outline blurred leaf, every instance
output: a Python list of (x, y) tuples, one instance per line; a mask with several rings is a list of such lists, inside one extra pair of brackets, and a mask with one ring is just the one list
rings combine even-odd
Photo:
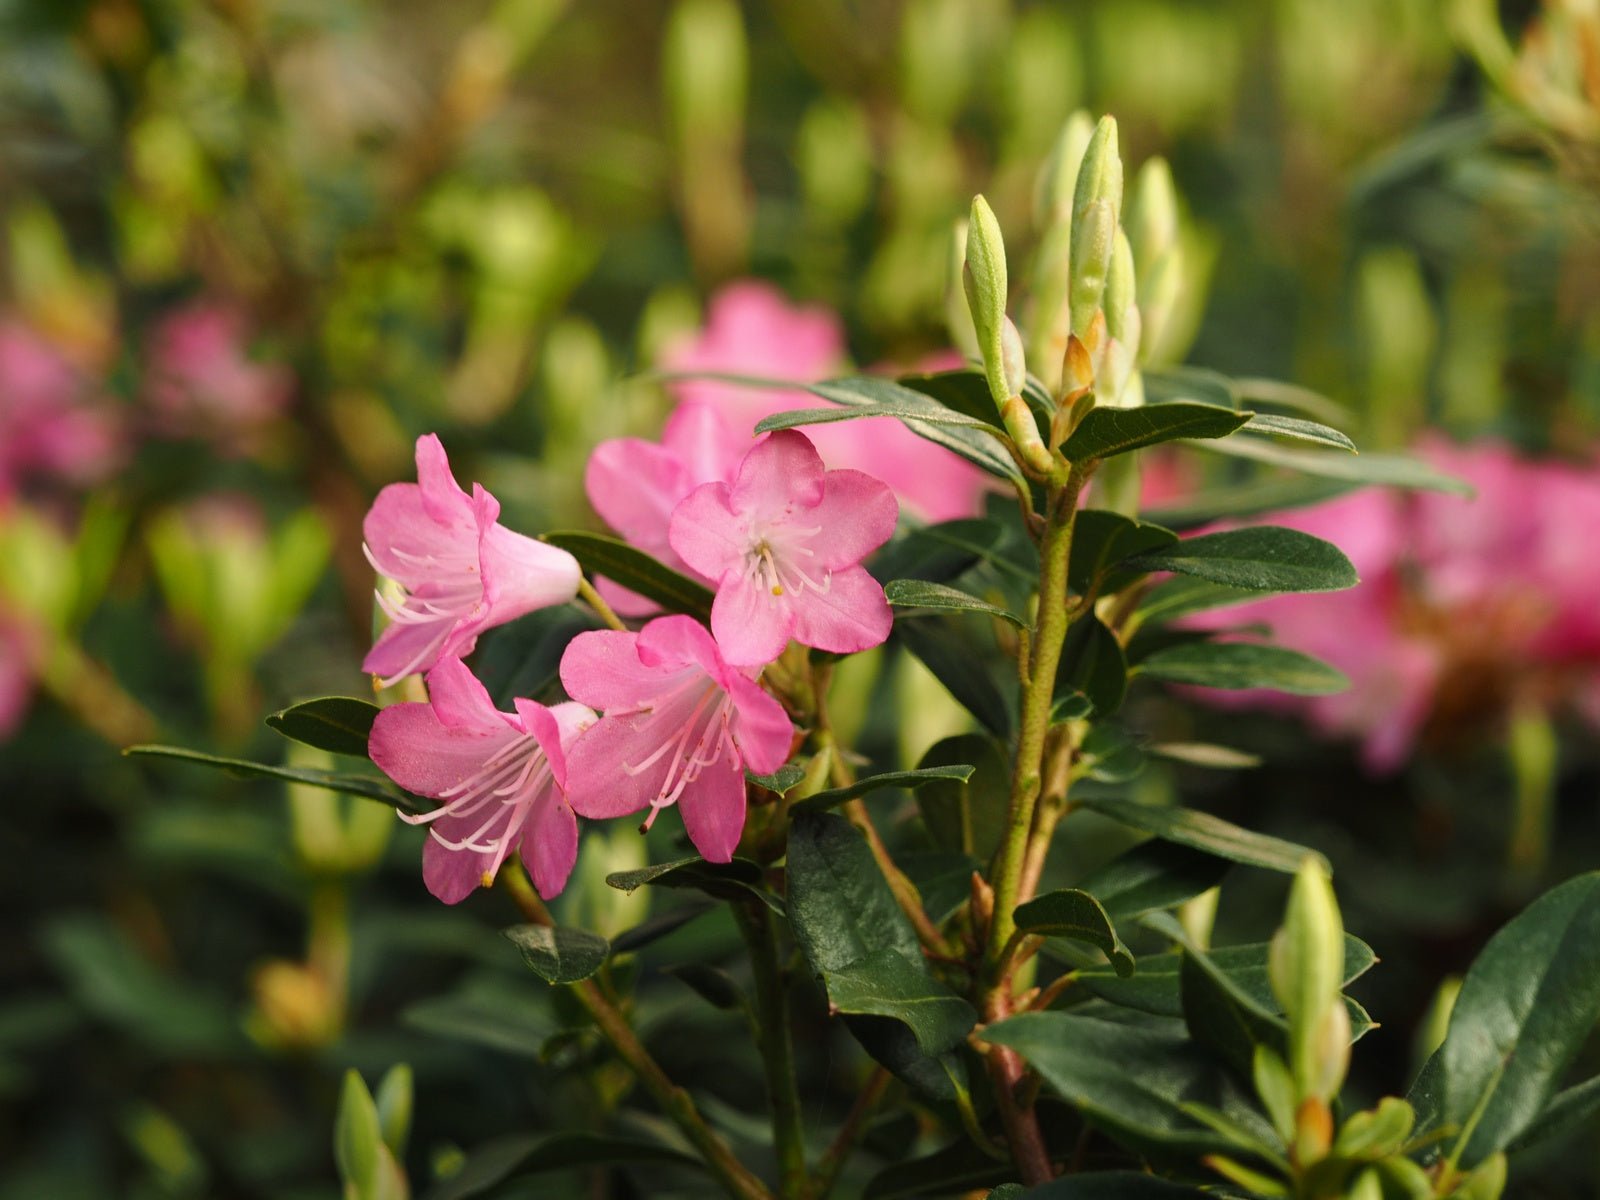
[(371, 1195), (379, 1169), (379, 1152), (382, 1142), (380, 1121), (372, 1098), (359, 1072), (348, 1068), (344, 1076), (334, 1127), (334, 1152), (340, 1178), (347, 1185), (353, 1185), (358, 1195), (366, 1197)]
[(1019, 1191), (1014, 1200), (1206, 1200), (1216, 1193), (1164, 1180), (1149, 1174), (1127, 1171), (1097, 1171), (1077, 1176), (1064, 1177), (1033, 1188)]
[(1509, 1153), (1515, 1154), (1541, 1142), (1570, 1135), (1576, 1132), (1600, 1111), (1600, 1075), (1557, 1093), (1540, 1114), (1507, 1148)]
[(990, 427), (961, 427), (936, 420), (954, 415), (950, 409), (912, 389), (879, 377), (861, 376), (808, 385), (808, 390), (833, 403), (854, 407), (868, 407), (882, 410), (892, 405), (897, 411), (891, 415), (898, 416), (911, 431), (950, 450), (999, 478), (1025, 485), (1019, 470), (996, 437), (1004, 435)]
[(604, 622), (587, 610), (566, 604), (538, 610), (488, 631), (481, 639), (472, 668), (500, 710), (511, 711), (515, 697), (541, 700), (558, 685), (559, 662), (569, 642), (580, 633), (605, 627)]
[(1102, 459), (1163, 442), (1186, 438), (1223, 439), (1249, 421), (1255, 414), (1189, 401), (1176, 401), (1126, 409), (1102, 407), (1091, 409), (1062, 447), (1062, 451), (1071, 462), (1078, 463)]
[(605, 938), (582, 930), (526, 924), (508, 928), (503, 932), (520, 950), (527, 965), (546, 982), (553, 985), (577, 983), (595, 974), (605, 962), (610, 952), (610, 944)]
[(710, 589), (670, 568), (644, 552), (619, 539), (606, 535), (581, 531), (559, 531), (545, 534), (540, 539), (572, 554), (589, 574), (603, 576), (661, 606), (667, 612), (691, 615), (703, 621), (708, 620), (713, 596)]
[(936, 925), (941, 924), (957, 911), (971, 896), (971, 874), (982, 869), (982, 862), (971, 855), (951, 850), (935, 850), (897, 854), (897, 864), (917, 889), (925, 910)]
[(1044, 937), (1062, 937), (1096, 946), (1105, 953), (1118, 974), (1124, 976), (1134, 973), (1134, 957), (1123, 943), (1106, 911), (1094, 896), (1080, 889), (1063, 889), (1044, 894), (1018, 907), (1013, 914), (1017, 928)]
[(1103, 866), (1082, 881), (1082, 887), (1096, 896), (1113, 918), (1126, 919), (1151, 911), (1171, 908), (1198, 895), (1219, 883), (1230, 867), (1229, 861), (1206, 852), (1174, 843), (1153, 839), (1132, 848)]
[(618, 955), (638, 950), (675, 931), (682, 926), (714, 910), (718, 906), (703, 902), (684, 903), (652, 916), (639, 924), (623, 931), (611, 939), (613, 955)]
[(943, 739), (929, 748), (917, 765), (920, 770), (966, 761), (975, 764), (972, 774), (964, 781), (930, 781), (917, 791), (917, 803), (930, 836), (939, 847), (986, 861), (994, 854), (1004, 834), (1010, 791), (1010, 769), (1008, 757), (994, 738), (977, 732)]
[(1293, 875), (1308, 854), (1327, 864), (1320, 854), (1293, 843), (1245, 829), (1207, 813), (1182, 807), (1143, 804), (1130, 800), (1084, 794), (1075, 800), (1076, 807), (1087, 809), (1166, 841), (1190, 847), (1232, 861)]
[(466, 1200), (483, 1195), (507, 1181), (523, 1175), (580, 1166), (606, 1166), (623, 1163), (659, 1164), (703, 1170), (702, 1162), (678, 1150), (641, 1139), (583, 1133), (562, 1132), (537, 1135), (514, 1135), (496, 1139), (471, 1150), (462, 1169), (427, 1192), (424, 1200)]
[(367, 759), (369, 734), (380, 709), (368, 701), (342, 696), (328, 696), (305, 701), (268, 715), (265, 720), (267, 725), (286, 738), (332, 753)]
[(946, 585), (913, 579), (896, 579), (884, 586), (885, 597), (891, 605), (904, 608), (975, 612), (1001, 619), (1019, 628), (1028, 628), (1028, 622), (1008, 610)]
[(1244, 401), (1251, 401), (1302, 412), (1315, 420), (1334, 426), (1350, 419), (1351, 414), (1345, 407), (1326, 396), (1307, 388), (1283, 381), (1256, 377), (1238, 377), (1231, 381), (1235, 392)]
[(1227, 518), (1243, 518), (1314, 505), (1352, 490), (1358, 484), (1318, 478), (1302, 477), (1285, 479), (1265, 479), (1243, 484), (1206, 489), (1160, 504), (1142, 515), (1148, 520), (1177, 530), (1188, 530)]
[(1115, 722), (1101, 721), (1092, 725), (1082, 742), (1074, 769), (1077, 773), (1100, 782), (1121, 783), (1135, 778), (1143, 769), (1145, 757), (1141, 742)]
[(972, 639), (966, 637), (953, 617), (919, 617), (907, 616), (895, 621), (891, 636), (901, 642), (950, 692), (952, 696), (988, 729), (999, 736), (1007, 736), (1012, 724), (1011, 710), (990, 666), (989, 656), (982, 653)]
[(1083, 509), (1078, 513), (1074, 527), (1068, 572), (1068, 583), (1077, 594), (1086, 595), (1097, 586), (1103, 592), (1117, 591), (1121, 584), (1106, 577), (1113, 567), (1127, 559), (1139, 554), (1164, 548), (1178, 542), (1177, 534), (1160, 526), (1135, 520), (1118, 513), (1094, 509)]
[(1216, 642), (1205, 641), (1169, 646), (1142, 659), (1133, 669), (1136, 674), (1173, 683), (1221, 689), (1268, 689), (1289, 694), (1314, 696), (1333, 694), (1348, 688), (1350, 681), (1341, 671), (1319, 659), (1282, 646), (1243, 642)]
[(799, 427), (876, 417), (889, 417), (920, 420), (930, 424), (979, 429), (998, 437), (1005, 436), (1003, 430), (991, 422), (948, 409), (931, 410), (924, 404), (911, 405), (888, 398), (878, 403), (847, 408), (835, 407), (784, 411), (764, 418), (754, 427), (754, 433), (759, 434)]
[(1352, 456), (1347, 453), (1297, 449), (1279, 446), (1260, 438), (1238, 436), (1222, 441), (1195, 442), (1196, 448), (1285, 468), (1307, 474), (1354, 484), (1377, 485), (1446, 492), (1470, 496), (1476, 492), (1468, 483), (1439, 471), (1424, 462), (1401, 455), (1372, 453)]
[(884, 546), (867, 564), (871, 572), (882, 584), (897, 579), (918, 579), (941, 583), (956, 578), (980, 561), (987, 561), (1031, 584), (1037, 573), (1024, 570), (994, 551), (1005, 533), (999, 522), (978, 518), (965, 518), (911, 529)]
[(896, 788), (912, 790), (932, 784), (950, 781), (963, 783), (970, 779), (976, 768), (967, 764), (952, 764), (904, 771), (888, 772), (863, 778), (847, 786), (824, 790), (794, 802), (791, 806), (791, 812), (810, 812), (823, 811), (884, 788)]
[(1127, 665), (1122, 648), (1115, 635), (1091, 612), (1072, 623), (1066, 635), (1055, 686), (1055, 700), (1060, 701), (1075, 693), (1087, 697), (1097, 715), (1107, 716), (1119, 709), (1126, 691)]
[(1260, 756), (1219, 744), (1191, 742), (1151, 743), (1144, 748), (1150, 755), (1193, 766), (1219, 770), (1250, 769), (1263, 765)]
[(403, 1159), (411, 1125), (414, 1103), (414, 1085), (413, 1074), (408, 1064), (400, 1063), (390, 1068), (381, 1081), (374, 1097), (384, 1142), (396, 1159)]
[(1469, 1169), (1515, 1142), (1548, 1109), (1563, 1075), (1600, 1017), (1600, 872), (1580, 875), (1544, 894), (1494, 935), (1469, 968), (1451, 1013), (1446, 1039), (1423, 1069), (1409, 1095), (1418, 1112), (1418, 1134), (1452, 1126), (1460, 1131), (1459, 1163)]
[(722, 969), (703, 963), (684, 963), (663, 968), (664, 973), (680, 981), (717, 1009), (727, 1011), (747, 1011), (750, 1005), (743, 990), (732, 976)]
[(1259, 526), (1187, 538), (1167, 549), (1146, 553), (1127, 561), (1129, 566), (1145, 571), (1170, 571), (1229, 586), (1263, 592), (1321, 592), (1341, 590), (1355, 586), (1360, 580), (1348, 559), (1334, 544), (1290, 528), (1273, 526)]
[(1257, 433), (1282, 440), (1306, 443), (1313, 445), (1331, 447), (1351, 453), (1357, 453), (1357, 447), (1349, 437), (1338, 430), (1314, 421), (1269, 414), (1258, 414), (1249, 420), (1243, 428), (1247, 432)]
[(281, 767), (212, 755), (177, 747), (156, 745), (137, 745), (122, 750), (124, 755), (173, 759), (222, 770), (234, 776), (271, 778), (315, 787), (372, 800), (413, 813), (431, 812), (431, 806), (378, 777), (328, 772), (303, 768)]
[(529, 988), (498, 973), (473, 976), (452, 992), (415, 1002), (403, 1009), (399, 1018), (404, 1025), (434, 1037), (480, 1045), (498, 1051), (537, 1060), (543, 1057), (548, 1042), (568, 1028), (551, 1006), (549, 993)]
[(1260, 598), (1258, 593), (1239, 588), (1230, 587), (1201, 579), (1179, 576), (1164, 581), (1149, 591), (1134, 614), (1140, 624), (1173, 621), (1193, 613), (1250, 602)]

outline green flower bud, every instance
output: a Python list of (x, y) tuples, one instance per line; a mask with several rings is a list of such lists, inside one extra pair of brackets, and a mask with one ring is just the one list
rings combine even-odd
[(1103, 201), (1109, 205), (1114, 216), (1120, 214), (1123, 188), (1123, 168), (1118, 146), (1117, 123), (1110, 115), (1101, 118), (1084, 150), (1076, 181), (1073, 202), (1074, 215), (1080, 214), (1091, 203)]
[(1007, 388), (1004, 373), (1003, 329), (1005, 324), (1008, 283), (1004, 242), (997, 220), (986, 200), (980, 194), (973, 199), (969, 219), (963, 280), (970, 312), (992, 397), (997, 406), (1002, 406), (1013, 393)]
[(663, 73), (669, 106), (679, 144), (736, 138), (742, 125), (747, 87), (748, 65), (747, 41), (739, 6), (731, 0), (680, 0), (668, 19), (663, 46)]
[(381, 1081), (374, 1098), (383, 1140), (396, 1158), (403, 1158), (411, 1124), (414, 1104), (413, 1072), (407, 1063), (399, 1063), (390, 1068)]
[(1106, 317), (1108, 335), (1129, 347), (1130, 354), (1137, 349), (1137, 336), (1133, 345), (1129, 345), (1129, 333), (1136, 330), (1137, 322), (1135, 263), (1129, 240), (1120, 226), (1115, 232), (1111, 262), (1107, 275), (1102, 304)]
[(1257, 1044), (1253, 1058), (1253, 1079), (1257, 1094), (1276, 1131), (1285, 1144), (1293, 1137), (1296, 1105), (1293, 1079), (1281, 1057), (1268, 1046)]
[(1508, 1171), (1505, 1153), (1498, 1153), (1492, 1157), (1483, 1161), (1450, 1196), (1454, 1200), (1499, 1200), (1506, 1187)]
[(1020, 395), (1026, 382), (1026, 356), (1020, 335), (1014, 323), (1007, 317), (1002, 319), (1001, 356), (1002, 376), (1007, 398)]
[(954, 222), (950, 244), (949, 268), (945, 302), (945, 315), (947, 331), (953, 345), (968, 357), (980, 357), (974, 325), (965, 295), (966, 258), (968, 234), (968, 223), (964, 218)]
[(1410, 1135), (1415, 1123), (1415, 1111), (1409, 1103), (1396, 1097), (1384, 1097), (1374, 1109), (1356, 1113), (1347, 1119), (1336, 1137), (1333, 1149), (1337, 1156), (1353, 1158), (1372, 1158), (1387, 1157), (1398, 1152)]
[(1094, 125), (1088, 113), (1081, 109), (1073, 112), (1064, 123), (1036, 180), (1034, 199), (1035, 222), (1038, 228), (1044, 230), (1058, 224), (1070, 224), (1079, 172), (1086, 148), (1094, 132)]
[(1141, 275), (1178, 246), (1179, 232), (1177, 196), (1170, 169), (1165, 159), (1154, 157), (1146, 161), (1140, 168), (1136, 177), (1126, 224), (1137, 267)]
[(1348, 1019), (1341, 996), (1344, 959), (1343, 925), (1327, 871), (1317, 859), (1307, 856), (1296, 875), (1289, 898), (1284, 924), (1273, 938), (1269, 956), (1269, 976), (1272, 988), (1286, 1014), (1290, 1029), (1289, 1064), (1301, 1097), (1330, 1098), (1342, 1079), (1348, 1059)]
[(1029, 289), (1028, 351), (1035, 370), (1051, 394), (1059, 394), (1062, 390), (1061, 363), (1067, 351), (1071, 315), (1069, 302), (1071, 225), (1070, 219), (1047, 226), (1035, 251)]
[(1377, 1171), (1369, 1169), (1362, 1172), (1344, 1193), (1343, 1200), (1384, 1200), (1382, 1181), (1381, 1177)]
[(1078, 210), (1073, 223), (1070, 254), (1070, 326), (1073, 333), (1084, 338), (1101, 304), (1114, 252), (1117, 217), (1115, 209), (1106, 200), (1095, 200)]
[(1141, 268), (1137, 290), (1142, 329), (1140, 362), (1147, 363), (1163, 357), (1164, 341), (1171, 326), (1185, 280), (1185, 255), (1181, 244), (1176, 244), (1146, 272)]

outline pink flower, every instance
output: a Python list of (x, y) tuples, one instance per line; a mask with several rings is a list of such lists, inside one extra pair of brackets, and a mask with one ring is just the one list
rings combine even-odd
[[(739, 373), (803, 383), (819, 381), (840, 372), (846, 357), (843, 326), (835, 314), (819, 306), (791, 306), (778, 289), (762, 281), (746, 280), (729, 284), (710, 299), (706, 327), (691, 339), (668, 349), (661, 365), (670, 370)], [(978, 513), (991, 482), (979, 468), (914, 434), (895, 418), (875, 417), (819, 426), (812, 431), (813, 441), (828, 466), (864, 470), (885, 481), (909, 510), (926, 520), (937, 522)], [(751, 388), (710, 380), (675, 381), (673, 391), (686, 403), (706, 404), (718, 409), (742, 439), (765, 417), (781, 411), (824, 406), (817, 396), (804, 391)], [(963, 365), (958, 357), (951, 362), (923, 364), (926, 370)]]
[(428, 669), (445, 657), (462, 657), (473, 649), (478, 633), (537, 609), (569, 601), (575, 596), (582, 573), (569, 553), (513, 532), (498, 523), (499, 503), (477, 483), (470, 498), (457, 485), (438, 437), (430, 434), (418, 439), (416, 450), (418, 484), (392, 484), (382, 490), (364, 520), (365, 550), (376, 571), (401, 583), (407, 594), (399, 605), (379, 594), (378, 601), (391, 621), (367, 656), (362, 669), (381, 677), (385, 687), (406, 675)]
[(579, 703), (562, 703), (550, 708), (518, 697), (513, 714), (497, 711), (482, 684), (458, 658), (445, 658), (427, 675), (430, 703), (405, 703), (382, 709), (374, 722), (368, 748), (373, 761), (403, 788), (443, 801), (439, 808), (419, 816), (400, 814), (409, 823), (431, 825), (423, 856), (423, 878), (430, 892), (446, 904), (457, 904), (479, 886), (488, 886), (509, 854), (516, 848), (542, 897), (558, 895), (570, 875), (578, 850), (577, 822), (565, 795), (567, 751), (578, 734), (594, 720), (594, 714)]
[(0, 321), (0, 498), (16, 489), (24, 479), (56, 480), (78, 486), (93, 484), (113, 470), (122, 457), (121, 431), (113, 413), (103, 405), (89, 401), (90, 382), (58, 348), (26, 326), (12, 321)]
[[(730, 481), (752, 440), (736, 433), (717, 409), (703, 403), (684, 403), (668, 419), (659, 445), (637, 438), (612, 439), (595, 447), (585, 470), (585, 489), (596, 512), (622, 537), (672, 568), (694, 574), (670, 547), (668, 533), (671, 514), (681, 500), (702, 483)], [(654, 604), (607, 581), (606, 596), (624, 615), (640, 615), (654, 610)]]
[(204, 302), (178, 309), (162, 318), (150, 340), (147, 397), (158, 424), (165, 432), (214, 434), (235, 440), (279, 416), (290, 402), (294, 378), (283, 366), (255, 363), (244, 355), (245, 329), (241, 314), (223, 305)]
[(877, 479), (854, 470), (826, 471), (811, 441), (795, 430), (782, 430), (765, 437), (745, 456), (732, 483), (703, 484), (679, 504), (672, 517), (670, 539), (673, 549), (696, 572), (717, 582), (710, 624), (724, 658), (736, 665), (759, 666), (777, 659), (792, 638), (814, 648), (847, 654), (883, 643), (893, 620), (881, 587), (859, 563), (893, 534), (899, 510), (891, 491)]
[(787, 760), (793, 730), (782, 706), (744, 673), (728, 666), (708, 631), (688, 616), (666, 616), (647, 623), (640, 632), (593, 631), (580, 634), (569, 644), (559, 668), (564, 688), (573, 698), (605, 711), (602, 719), (583, 734), (568, 752), (568, 793), (574, 810), (587, 817), (609, 818), (651, 808), (644, 827), (648, 828), (662, 807), (678, 803), (689, 838), (703, 857), (712, 862), (729, 862), (742, 835), (746, 804), (743, 768), (770, 774)]

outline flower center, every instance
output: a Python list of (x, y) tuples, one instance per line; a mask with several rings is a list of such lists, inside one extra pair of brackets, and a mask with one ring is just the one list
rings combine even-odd
[(802, 594), (807, 588), (825, 595), (831, 587), (831, 571), (825, 568), (809, 567), (805, 560), (815, 558), (815, 551), (803, 543), (822, 531), (821, 527), (787, 530), (788, 537), (780, 537), (770, 532), (754, 539), (745, 554), (744, 578), (774, 598)]

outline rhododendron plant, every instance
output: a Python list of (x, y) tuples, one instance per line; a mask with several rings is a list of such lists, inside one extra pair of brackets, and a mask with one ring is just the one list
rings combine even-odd
[(379, 602), (390, 622), (364, 661), (363, 669), (390, 682), (428, 669), (445, 657), (470, 653), (480, 632), (539, 608), (571, 600), (576, 594), (581, 572), (570, 554), (516, 533), (498, 523), (499, 503), (477, 483), (470, 498), (456, 483), (439, 439), (427, 434), (416, 445), (417, 484), (392, 484), (381, 492), (363, 524), (367, 556), (379, 572), (404, 587), (404, 598), (397, 603), (378, 593)]

